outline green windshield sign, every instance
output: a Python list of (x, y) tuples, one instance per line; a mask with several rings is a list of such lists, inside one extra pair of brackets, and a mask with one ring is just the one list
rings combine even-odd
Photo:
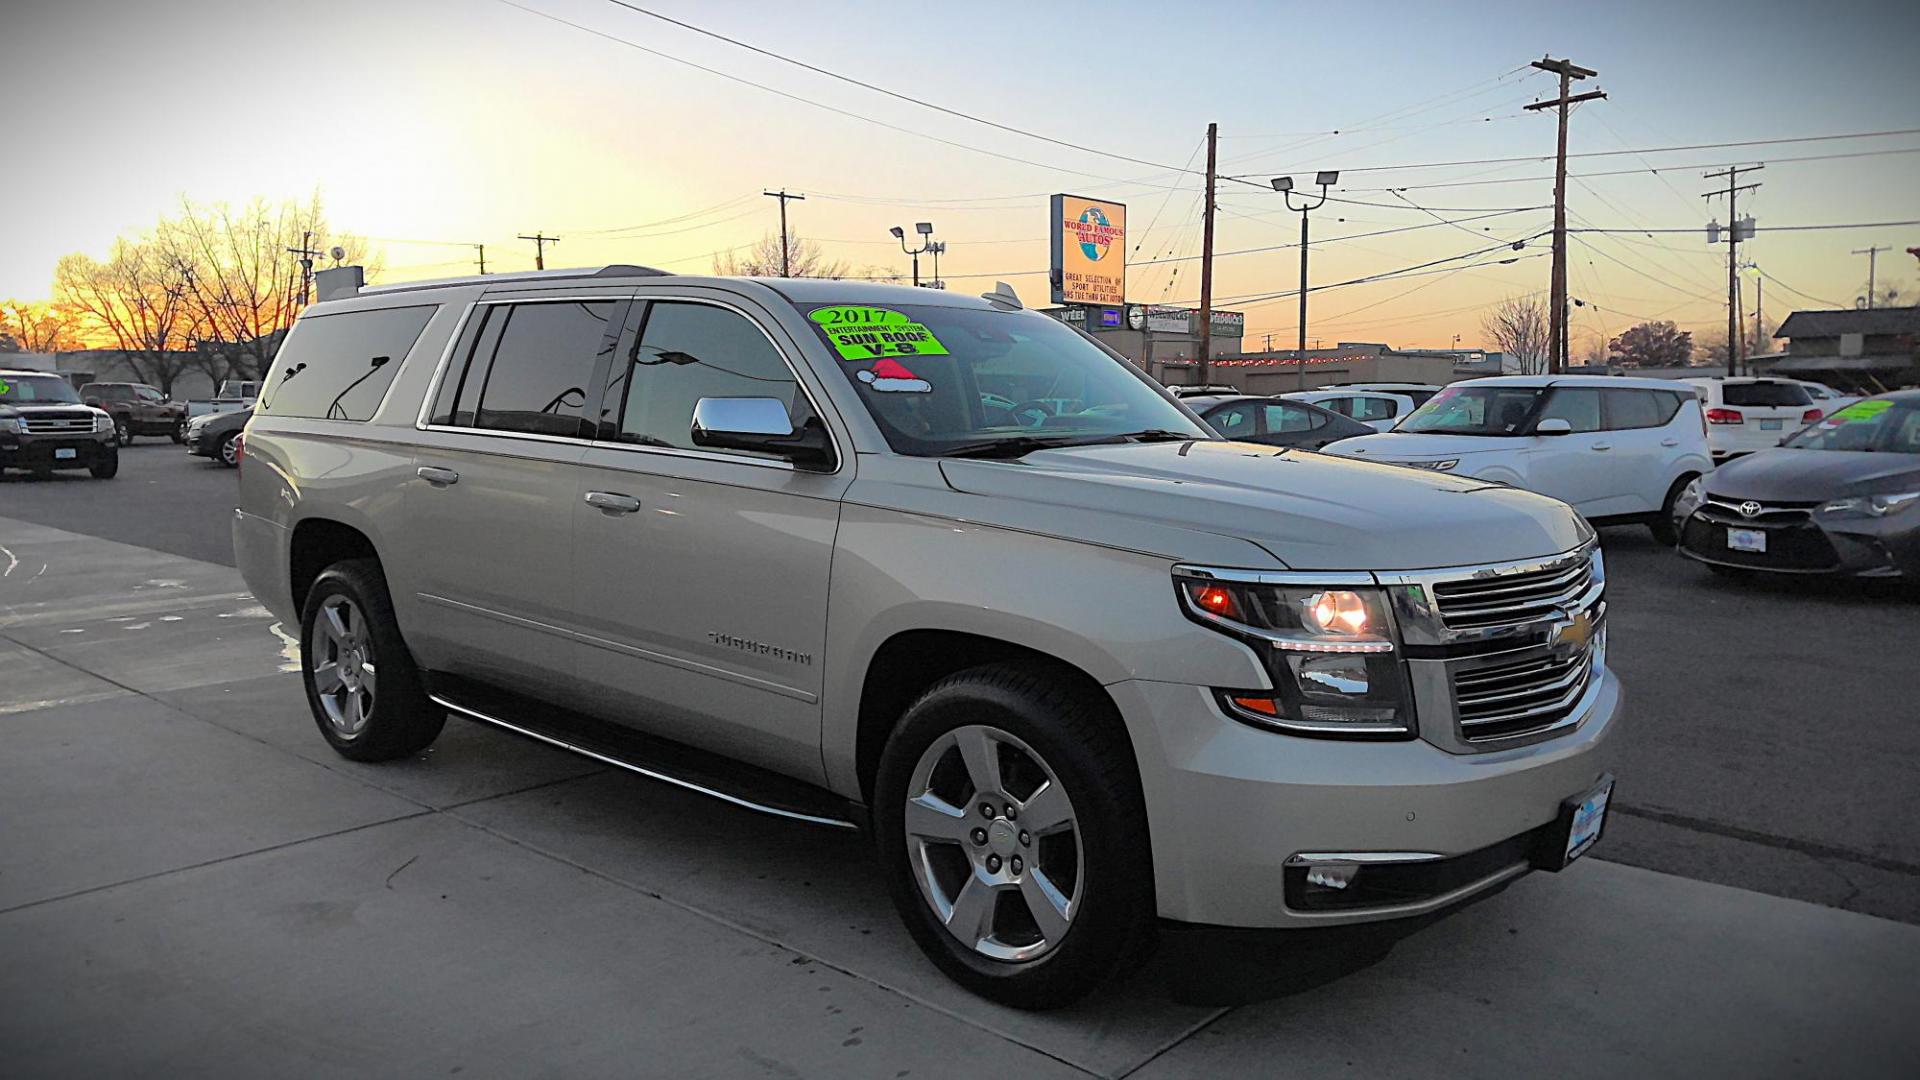
[(844, 305), (814, 309), (809, 316), (823, 331), (842, 360), (861, 361), (885, 357), (949, 355), (949, 351), (925, 325), (912, 321), (905, 313), (889, 309)]
[(1869, 420), (1889, 410), (1894, 403), (1890, 400), (1867, 400), (1852, 404), (1835, 413), (1833, 419), (1845, 422)]

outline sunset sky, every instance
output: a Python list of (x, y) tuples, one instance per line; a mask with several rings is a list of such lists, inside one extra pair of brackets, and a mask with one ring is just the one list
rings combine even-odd
[[(71, 250), (99, 254), (188, 198), (205, 201), (322, 196), (335, 226), (373, 238), (391, 280), (472, 272), (473, 243), (486, 243), (489, 269), (531, 268), (531, 231), (561, 236), (548, 265), (639, 262), (693, 273), (778, 225), (771, 187), (807, 193), (791, 210), (794, 229), (854, 266), (906, 271), (888, 226), (934, 221), (950, 288), (980, 292), (1004, 275), (1030, 304), (1045, 302), (1047, 193), (1064, 190), (1128, 203), (1130, 263), (1197, 253), (1200, 180), (1201, 142), (1208, 121), (1220, 123), (1222, 171), (1254, 179), (1340, 168), (1338, 197), (1383, 205), (1330, 204), (1313, 216), (1315, 284), (1371, 275), (1531, 235), (1550, 226), (1551, 160), (1436, 167), (1430, 163), (1552, 154), (1553, 119), (1520, 106), (1553, 93), (1553, 78), (1525, 66), (1547, 52), (1597, 70), (1608, 100), (1580, 106), (1571, 122), (1574, 153), (1920, 128), (1920, 4), (1735, 2), (1293, 3), (936, 4), (633, 0), (637, 5), (954, 110), (1155, 164), (1142, 165), (1027, 138), (862, 90), (598, 0), (183, 0), (173, 3), (13, 0), (0, 25), (0, 99), (9, 102), (0, 296), (47, 297), (55, 259)], [(1920, 133), (1899, 136), (1576, 158), (1569, 194), (1571, 225), (1695, 230), (1724, 209), (1700, 173), (1728, 163), (1768, 162), (1750, 209), (1763, 231), (1745, 250), (1766, 274), (1766, 311), (1853, 303), (1868, 266), (1850, 250), (1884, 244), (1879, 277), (1920, 293), (1920, 226), (1771, 233), (1769, 227), (1920, 219), (1920, 151)], [(1697, 331), (1724, 326), (1725, 251), (1697, 232), (1589, 235), (1571, 244), (1576, 346), (1651, 316)], [(1416, 346), (1479, 345), (1479, 307), (1547, 287), (1547, 258), (1317, 293), (1312, 336)], [(1296, 250), (1219, 257), (1218, 306), (1247, 311), (1249, 340), (1292, 344), (1295, 300), (1238, 301), (1297, 286)], [(1222, 253), (1293, 242), (1299, 222), (1270, 190), (1224, 183), (1217, 247)], [(1130, 300), (1197, 301), (1197, 262), (1133, 266)], [(523, 10), (528, 8), (820, 104), (754, 88)], [(1426, 223), (1432, 228), (1344, 242), (1337, 236)]]

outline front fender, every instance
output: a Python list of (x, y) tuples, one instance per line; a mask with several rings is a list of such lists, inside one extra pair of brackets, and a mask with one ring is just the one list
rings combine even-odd
[(826, 646), (828, 666), (823, 694), (823, 758), (830, 786), (842, 792), (860, 791), (856, 763), (860, 696), (875, 653), (893, 636), (911, 630), (947, 630), (1015, 644), (1071, 664), (1105, 686), (1130, 679), (1178, 681), (1220, 686), (1265, 686), (1266, 675), (1250, 650), (1235, 640), (1200, 629), (1180, 612), (1167, 559), (976, 523), (850, 504), (844, 507), (833, 563)]

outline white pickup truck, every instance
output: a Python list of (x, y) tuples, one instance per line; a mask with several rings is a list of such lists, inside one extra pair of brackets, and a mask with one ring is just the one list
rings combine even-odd
[(230, 380), (222, 382), (215, 397), (209, 400), (188, 401), (186, 417), (190, 420), (201, 416), (214, 415), (252, 408), (256, 402), (262, 383), (257, 380)]

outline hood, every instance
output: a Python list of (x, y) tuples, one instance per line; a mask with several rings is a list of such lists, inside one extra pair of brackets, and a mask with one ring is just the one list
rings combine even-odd
[(1052, 516), (1069, 512), (1108, 519), (1115, 535), (1124, 535), (1128, 522), (1237, 537), (1265, 549), (1287, 566), (1298, 569), (1399, 570), (1508, 561), (1552, 555), (1578, 546), (1591, 532), (1566, 504), (1507, 486), (1246, 443), (1199, 441), (1094, 446), (1038, 451), (1018, 461), (943, 460), (940, 469), (955, 491), (1045, 507)]
[(1328, 452), (1340, 455), (1387, 461), (1404, 461), (1437, 458), (1456, 458), (1475, 453), (1511, 449), (1518, 439), (1496, 436), (1471, 436), (1390, 432), (1341, 440), (1328, 448)]
[(0, 416), (43, 416), (50, 415), (90, 416), (103, 411), (81, 403), (27, 401), (0, 403)]
[(1773, 448), (1733, 460), (1708, 475), (1706, 492), (1717, 497), (1765, 501), (1814, 502), (1849, 494), (1920, 488), (1920, 455), (1890, 453)]

